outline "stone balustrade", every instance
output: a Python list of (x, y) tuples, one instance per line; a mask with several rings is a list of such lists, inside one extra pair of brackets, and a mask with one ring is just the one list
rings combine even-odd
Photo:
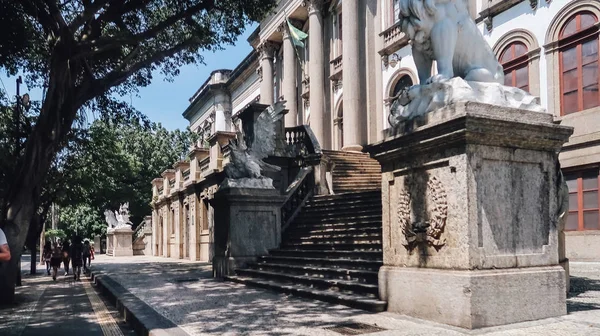
[(400, 24), (396, 23), (379, 34), (383, 39), (383, 48), (379, 52), (380, 56), (389, 55), (393, 53), (404, 46), (408, 44), (408, 38), (400, 29)]
[(340, 55), (331, 61), (330, 62), (330, 79), (337, 79), (341, 78), (342, 69), (343, 69), (342, 59), (342, 55)]

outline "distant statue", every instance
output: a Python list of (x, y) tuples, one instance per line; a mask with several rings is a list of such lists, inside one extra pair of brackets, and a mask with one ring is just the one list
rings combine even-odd
[[(399, 28), (409, 37), (412, 47), (412, 54), (417, 68), (420, 85), (415, 85), (392, 98), (392, 106), (389, 121), (393, 127), (402, 121), (413, 118), (458, 101), (473, 101), (516, 108), (526, 109), (539, 112), (543, 111), (537, 98), (520, 89), (504, 86), (504, 71), (491, 48), (470, 16), (467, 0), (400, 0)], [(437, 74), (432, 74), (432, 62), (436, 60)]]
[(129, 219), (129, 209), (128, 202), (120, 205), (119, 211), (115, 211), (107, 210), (104, 211), (105, 219), (108, 225), (108, 230), (121, 229), (131, 229), (132, 225), (131, 221)]
[(240, 131), (236, 140), (230, 140), (231, 153), (230, 162), (225, 166), (224, 170), (227, 178), (222, 182), (221, 187), (258, 188), (273, 189), (272, 180), (262, 175), (262, 171), (280, 171), (280, 167), (269, 164), (262, 160), (273, 154), (276, 147), (276, 122), (281, 119), (284, 114), (285, 104), (284, 100), (267, 107), (259, 116), (254, 126), (254, 135), (251, 146), (248, 147)]

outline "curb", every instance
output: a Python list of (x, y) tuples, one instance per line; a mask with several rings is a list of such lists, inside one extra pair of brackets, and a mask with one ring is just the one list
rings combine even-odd
[(100, 272), (91, 272), (90, 279), (103, 294), (107, 295), (110, 301), (117, 309), (126, 322), (135, 330), (138, 335), (147, 336), (164, 336), (168, 335), (183, 336), (189, 336), (189, 334), (141, 300), (108, 275), (105, 275)]

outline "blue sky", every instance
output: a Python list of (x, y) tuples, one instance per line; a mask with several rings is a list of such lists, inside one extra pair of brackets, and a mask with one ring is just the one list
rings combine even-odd
[[(161, 123), (165, 127), (172, 130), (177, 128), (184, 129), (189, 124), (182, 116), (183, 111), (188, 107), (190, 98), (204, 82), (212, 71), (218, 69), (234, 69), (247, 55), (251, 51), (251, 47), (247, 41), (248, 36), (255, 30), (256, 23), (246, 29), (245, 33), (239, 37), (235, 46), (225, 46), (225, 50), (214, 52), (204, 52), (204, 65), (189, 65), (182, 68), (179, 76), (171, 83), (164, 81), (162, 76), (158, 73), (155, 74), (152, 84), (139, 90), (139, 97), (134, 96), (122, 98), (131, 101), (136, 109), (147, 115), (152, 121)], [(3, 72), (0, 76), (0, 89), (6, 89), (11, 98), (16, 94), (15, 77), (7, 77)], [(41, 99), (41, 90), (28, 91), (25, 85), (21, 85), (21, 94), (29, 92), (32, 100)]]

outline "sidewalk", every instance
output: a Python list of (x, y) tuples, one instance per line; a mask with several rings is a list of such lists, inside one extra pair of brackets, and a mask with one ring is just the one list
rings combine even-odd
[(61, 271), (56, 283), (51, 277), (44, 274), (45, 267), (34, 276), (28, 275), (29, 264), (23, 263), (23, 286), (17, 288), (17, 304), (9, 307), (0, 307), (0, 335), (21, 335), (25, 336), (44, 335), (79, 335), (83, 334), (92, 336), (113, 335), (135, 335), (127, 325), (118, 318), (117, 312), (113, 309), (109, 310), (103, 300), (99, 297), (89, 281), (85, 276), (81, 276), (81, 281), (74, 281), (73, 275), (63, 276)]
[(98, 281), (112, 283), (122, 288), (121, 295), (126, 294), (139, 300), (191, 335), (328, 335), (332, 336), (366, 334), (366, 330), (355, 330), (353, 334), (348, 328), (344, 329), (343, 325), (349, 323), (363, 323), (365, 328), (374, 327), (368, 335), (488, 335), (492, 336), (509, 335), (513, 336), (548, 335), (600, 335), (600, 263), (572, 263), (572, 281), (574, 290), (568, 300), (569, 314), (563, 317), (471, 331), (388, 313), (375, 314), (338, 305), (304, 299), (228, 282), (221, 282), (211, 278), (211, 266), (206, 264), (155, 257), (140, 256), (123, 258), (113, 258), (101, 256), (95, 259), (94, 272), (102, 274)]

